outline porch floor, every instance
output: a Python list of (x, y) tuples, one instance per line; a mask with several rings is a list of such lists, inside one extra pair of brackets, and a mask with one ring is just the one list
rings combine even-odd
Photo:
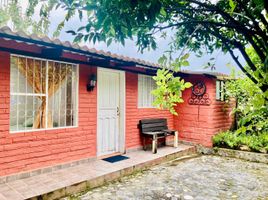
[(135, 171), (145, 169), (153, 165), (157, 164), (180, 157), (190, 155), (195, 153), (195, 147), (183, 144), (179, 144), (177, 148), (167, 146), (158, 148), (158, 154), (152, 154), (150, 150), (145, 151), (141, 150), (136, 151), (125, 154), (129, 159), (120, 161), (115, 163), (111, 163), (101, 160), (97, 160), (71, 167), (48, 173), (5, 183), (0, 185), (0, 200), (16, 200), (27, 199), (42, 196), (43, 199), (55, 199), (90, 188), (96, 187), (101, 185), (108, 181), (111, 181), (132, 173)]

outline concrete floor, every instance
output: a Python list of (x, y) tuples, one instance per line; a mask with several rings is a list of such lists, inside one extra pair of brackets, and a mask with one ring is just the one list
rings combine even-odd
[(112, 180), (114, 180), (126, 175), (133, 173), (135, 171), (141, 170), (166, 161), (180, 157), (190, 155), (196, 153), (195, 147), (187, 145), (181, 144), (176, 148), (167, 146), (158, 149), (158, 154), (152, 154), (150, 150), (146, 151), (141, 150), (124, 154), (130, 158), (129, 159), (114, 163), (110, 163), (102, 160), (97, 160), (71, 167), (52, 172), (18, 180), (8, 182), (0, 185), (0, 200), (18, 200), (31, 198), (36, 199), (39, 195), (44, 199), (55, 199), (79, 192), (89, 188), (94, 188)]

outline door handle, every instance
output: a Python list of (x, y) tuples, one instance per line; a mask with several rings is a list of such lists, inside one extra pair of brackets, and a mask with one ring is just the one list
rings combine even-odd
[(121, 115), (120, 114), (119, 107), (117, 107), (117, 116)]

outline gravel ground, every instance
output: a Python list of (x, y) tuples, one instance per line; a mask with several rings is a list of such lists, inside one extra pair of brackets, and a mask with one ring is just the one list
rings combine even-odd
[(82, 194), (78, 194), (68, 198), (70, 199), (93, 200), (141, 200), (178, 200), (182, 199), (189, 200), (193, 199), (202, 200), (230, 199), (253, 200), (268, 200), (268, 165), (260, 163), (249, 162), (237, 159), (213, 156), (203, 156), (182, 161), (174, 161), (153, 167), (149, 170), (137, 173), (137, 174), (122, 178), (121, 180), (86, 192)]

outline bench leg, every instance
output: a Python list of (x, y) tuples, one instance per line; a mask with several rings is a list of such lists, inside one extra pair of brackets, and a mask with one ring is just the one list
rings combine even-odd
[(152, 153), (156, 154), (157, 152), (157, 135), (153, 135), (152, 146)]
[(143, 150), (146, 151), (147, 150), (146, 143), (146, 137), (143, 137)]
[(178, 146), (178, 131), (175, 131), (174, 138), (174, 147), (177, 148)]

